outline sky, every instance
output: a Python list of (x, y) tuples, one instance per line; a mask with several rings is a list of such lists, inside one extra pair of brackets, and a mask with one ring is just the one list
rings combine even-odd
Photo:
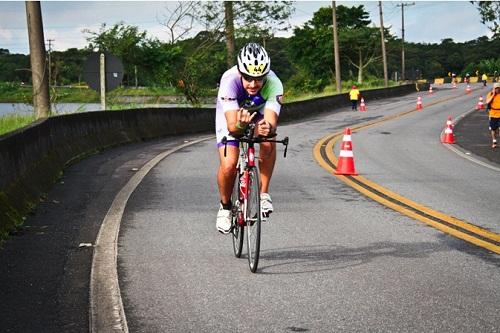
[[(138, 26), (141, 31), (146, 31), (148, 35), (167, 42), (169, 36), (165, 27), (161, 23), (169, 14), (168, 8), (174, 9), (178, 1), (41, 1), (45, 40), (52, 39), (52, 50), (62, 51), (71, 48), (84, 48), (87, 44), (86, 38), (90, 35), (81, 32), (85, 29), (97, 32), (103, 22), (109, 27), (116, 23), (123, 21), (125, 24)], [(404, 13), (405, 31), (405, 41), (427, 43), (439, 43), (442, 39), (451, 38), (456, 42), (468, 41), (483, 36), (491, 37), (491, 33), (486, 26), (481, 23), (478, 11), (469, 1), (407, 1), (406, 4), (415, 3), (405, 7)], [(0, 48), (8, 49), (12, 53), (29, 54), (29, 49), (25, 5), (25, 1), (0, 1)], [(295, 12), (289, 20), (292, 29), (288, 32), (278, 32), (276, 36), (291, 36), (293, 27), (299, 27), (312, 18), (314, 13), (321, 7), (331, 6), (332, 1), (294, 1)], [(383, 1), (383, 12), (384, 26), (390, 27), (391, 33), (400, 38), (402, 22), (401, 17), (401, 2)], [(380, 26), (378, 1), (336, 1), (337, 5), (352, 6), (364, 5), (366, 11), (370, 13), (370, 18), (376, 26)]]

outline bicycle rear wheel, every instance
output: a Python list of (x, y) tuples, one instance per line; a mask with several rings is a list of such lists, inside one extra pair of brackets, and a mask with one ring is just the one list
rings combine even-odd
[(240, 177), (239, 172), (236, 176), (231, 197), (232, 205), (233, 203), (232, 212), (232, 235), (233, 247), (234, 255), (238, 258), (240, 258), (242, 253), (244, 237), (244, 229), (242, 225), (239, 225), (238, 220), (242, 214), (241, 209), (241, 203), (239, 197), (239, 187)]
[(246, 234), (248, 249), (248, 256), (249, 266), (252, 273), (255, 273), (257, 269), (260, 253), (261, 222), (260, 197), (258, 168), (254, 167), (249, 170), (248, 185), (248, 193), (246, 207)]

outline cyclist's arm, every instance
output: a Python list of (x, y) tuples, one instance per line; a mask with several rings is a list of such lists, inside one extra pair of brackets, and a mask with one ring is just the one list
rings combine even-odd
[(259, 126), (257, 126), (257, 134), (264, 136), (268, 136), (273, 135), (276, 131), (278, 123), (278, 118), (281, 110), (281, 106), (283, 99), (283, 86), (281, 82), (277, 76), (273, 75), (274, 76), (269, 77), (267, 84), (264, 86), (262, 94), (267, 99), (266, 103), (264, 107), (264, 117), (263, 121), (259, 122)]
[(488, 104), (493, 101), (493, 99), (495, 95), (495, 91), (493, 89), (493, 91), (487, 94), (486, 100), (486, 104)]
[(259, 122), (257, 128), (257, 134), (261, 136), (270, 136), (277, 132), (276, 131), (278, 123), (278, 115), (274, 110), (267, 108), (264, 111), (264, 118), (260, 121)]

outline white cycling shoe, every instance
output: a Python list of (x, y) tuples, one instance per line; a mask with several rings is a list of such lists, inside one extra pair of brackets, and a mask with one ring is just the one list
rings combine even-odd
[(231, 230), (231, 223), (232, 221), (231, 210), (224, 210), (221, 203), (217, 216), (217, 220), (216, 224), (217, 230), (223, 234), (228, 234)]
[(273, 208), (271, 196), (267, 193), (262, 193), (260, 194), (261, 214), (262, 218), (262, 222), (266, 222), (273, 211), (274, 210)]

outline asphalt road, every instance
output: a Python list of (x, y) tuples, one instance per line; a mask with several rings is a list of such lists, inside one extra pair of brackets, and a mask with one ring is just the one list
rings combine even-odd
[[(144, 180), (130, 198), (123, 220), (119, 241), (119, 279), (130, 332), (236, 331), (249, 332), (327, 332), (336, 331), (453, 332), (500, 332), (499, 256), (435, 230), (372, 201), (344, 184), (321, 168), (313, 157), (312, 147), (324, 136), (350, 126), (414, 108), (417, 94), (402, 98), (367, 102), (367, 113), (340, 110), (304, 122), (280, 126), (279, 133), (292, 137), (287, 159), (279, 155), (271, 190), (276, 211), (270, 224), (263, 226), (262, 256), (258, 274), (249, 273), (246, 259), (233, 258), (230, 237), (220, 235), (214, 227), (218, 202), (215, 175), (217, 165), (215, 143), (209, 141), (184, 149), (162, 161)], [(78, 247), (82, 243), (93, 243), (100, 224), (115, 195), (137, 169), (158, 153), (183, 142), (187, 138), (169, 138), (162, 140), (120, 147), (87, 159), (69, 168), (19, 234), (13, 235), (0, 251), (1, 282), (0, 327), (5, 332), (88, 332), (88, 281), (92, 252), (91, 247)], [(495, 219), (498, 172), (470, 161), (445, 148), (439, 141), (439, 134), (448, 116), (456, 118), (473, 109), (479, 95), (486, 93), (479, 86), (471, 95), (464, 95), (462, 86), (455, 90), (437, 87), (432, 97), (423, 92), (424, 110), (353, 134), (356, 167), (362, 175), (416, 201), (499, 233), (500, 223)], [(455, 127), (459, 149), (482, 161), (499, 163), (499, 152), (490, 149), (485, 112), (472, 112)]]

